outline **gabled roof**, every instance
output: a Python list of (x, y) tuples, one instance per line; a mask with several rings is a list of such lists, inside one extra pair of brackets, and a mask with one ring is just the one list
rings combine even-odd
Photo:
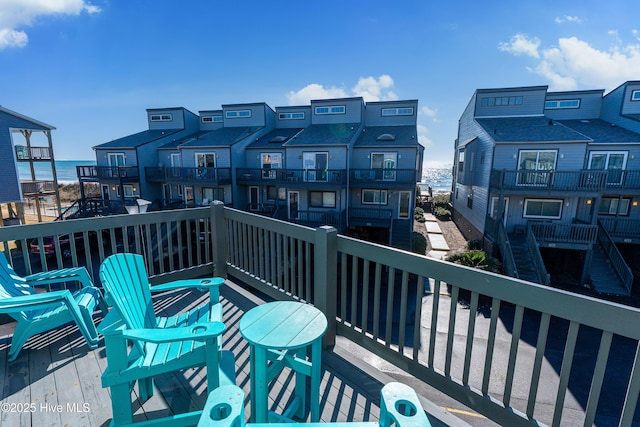
[(543, 116), (537, 116), (535, 117), (512, 117), (490, 118), (477, 118), (476, 120), (493, 139), (497, 142), (591, 142), (590, 138), (564, 125), (559, 121), (552, 120)]
[(43, 122), (34, 119), (16, 112), (0, 106), (0, 112), (16, 117), (22, 121), (27, 122), (34, 125), (33, 129), (42, 130), (52, 130), (56, 129), (56, 128)]
[(132, 149), (171, 135), (182, 131), (182, 129), (165, 129), (161, 130), (147, 130), (101, 144), (93, 147), (95, 149), (109, 149), (113, 148), (128, 149)]
[(414, 125), (409, 125), (405, 126), (368, 126), (364, 127), (353, 147), (362, 147), (366, 146), (379, 147), (416, 146), (419, 146), (417, 132), (417, 127)]
[(274, 129), (250, 144), (247, 148), (283, 148), (283, 145), (287, 142), (292, 138), (296, 137), (303, 129), (301, 128), (280, 128), (278, 129)]
[(250, 136), (264, 127), (224, 127), (219, 129), (206, 132), (196, 138), (192, 138), (180, 145), (180, 148), (207, 147), (228, 147)]
[(587, 120), (559, 120), (562, 124), (583, 134), (593, 140), (592, 143), (640, 143), (640, 134), (634, 132), (619, 126), (614, 125), (601, 119), (591, 119)]
[(335, 124), (314, 124), (309, 126), (295, 138), (288, 141), (285, 146), (310, 146), (347, 145), (354, 137), (359, 128), (360, 123), (339, 123)]

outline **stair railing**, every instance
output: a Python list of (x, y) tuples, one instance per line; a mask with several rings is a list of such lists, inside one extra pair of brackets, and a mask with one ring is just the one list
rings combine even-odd
[(613, 241), (611, 237), (602, 224), (598, 219), (598, 234), (597, 232), (598, 243), (604, 251), (614, 270), (620, 279), (626, 290), (630, 293), (633, 281), (633, 273), (626, 263), (620, 252)]
[(540, 283), (548, 286), (551, 282), (550, 275), (547, 271), (540, 251), (540, 247), (536, 239), (532, 228), (530, 224), (528, 224), (526, 234), (526, 241), (529, 251), (532, 256), (533, 263), (539, 279)]
[(519, 278), (519, 276), (511, 247), (504, 225), (502, 217), (495, 220), (496, 226), (496, 239), (502, 255), (503, 267), (503, 273), (512, 277)]

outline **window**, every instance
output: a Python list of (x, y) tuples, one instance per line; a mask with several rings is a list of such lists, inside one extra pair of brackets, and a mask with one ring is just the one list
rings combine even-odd
[(580, 107), (580, 99), (569, 99), (567, 100), (551, 100), (545, 102), (545, 109), (576, 109)]
[(629, 208), (631, 200), (630, 198), (619, 198), (603, 197), (600, 204), (599, 209), (599, 215), (620, 215), (625, 216), (629, 215)]
[(505, 96), (503, 97), (486, 97), (481, 99), (481, 106), (500, 106), (523, 105), (523, 96)]
[(318, 115), (339, 114), (343, 114), (346, 112), (346, 108), (343, 104), (342, 106), (331, 106), (315, 107), (315, 114)]
[(310, 182), (322, 182), (327, 181), (328, 163), (328, 152), (305, 152), (303, 155), (303, 165), (305, 181)]
[(332, 192), (310, 191), (310, 207), (335, 208), (336, 206), (336, 192)]
[(617, 185), (622, 184), (623, 172), (626, 167), (627, 156), (628, 152), (624, 151), (618, 151), (606, 152), (594, 151), (590, 153), (588, 169), (601, 170), (607, 170), (607, 184)]
[(633, 90), (631, 96), (631, 101), (640, 101), (640, 90)]
[(279, 119), (282, 120), (300, 120), (305, 118), (305, 113), (303, 112), (292, 112), (288, 113), (279, 113)]
[(414, 110), (413, 107), (404, 107), (402, 108), (383, 108), (381, 111), (381, 115), (384, 116), (400, 116), (409, 115), (409, 116), (414, 114)]
[(218, 123), (223, 122), (223, 117), (221, 116), (203, 116), (200, 120), (204, 123)]
[(362, 204), (368, 204), (387, 205), (387, 190), (383, 190), (363, 189), (362, 192)]
[(399, 194), (399, 206), (398, 217), (404, 219), (409, 218), (410, 208), (411, 192), (407, 191), (401, 191)]
[(131, 185), (123, 185), (124, 192), (124, 196), (127, 197), (133, 197), (134, 195), (134, 187)]
[(561, 219), (563, 200), (539, 199), (525, 199), (524, 218), (549, 219)]
[(458, 170), (459, 172), (463, 172), (464, 170), (464, 164), (465, 152), (464, 150), (460, 150), (459, 152), (458, 159)]
[(270, 200), (285, 200), (286, 198), (286, 189), (284, 188), (278, 188), (274, 186), (268, 186), (267, 189), (267, 199)]
[(154, 114), (150, 116), (150, 121), (172, 121), (172, 115), (170, 114)]
[(251, 111), (252, 110), (227, 110), (229, 111), (225, 111), (225, 117), (229, 119), (234, 118), (248, 118), (252, 116)]
[(548, 185), (552, 176), (552, 172), (556, 166), (557, 151), (553, 150), (529, 151), (522, 150), (519, 154), (517, 185), (539, 185), (541, 186)]
[(271, 169), (280, 169), (282, 165), (282, 153), (261, 153), (262, 177), (266, 179), (276, 179), (276, 171)]
[(394, 181), (396, 177), (396, 173), (395, 171), (397, 164), (397, 152), (389, 152), (387, 153), (371, 153), (371, 169), (375, 169), (374, 170), (376, 174), (376, 179), (381, 179), (385, 181)]
[(195, 153), (196, 159), (197, 168), (215, 167), (215, 153)]
[(108, 153), (107, 155), (109, 166), (115, 167), (116, 166), (125, 166), (125, 161), (126, 159), (124, 153)]

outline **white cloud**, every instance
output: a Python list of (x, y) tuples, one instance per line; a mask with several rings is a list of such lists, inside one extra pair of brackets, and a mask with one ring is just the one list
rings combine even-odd
[(421, 114), (426, 116), (430, 118), (433, 122), (438, 123), (442, 121), (437, 117), (438, 110), (437, 109), (433, 109), (427, 106), (423, 106), (420, 111)]
[(388, 75), (381, 75), (377, 78), (372, 76), (360, 78), (349, 94), (345, 89), (337, 87), (331, 87), (325, 88), (322, 84), (312, 83), (297, 91), (290, 91), (286, 96), (290, 105), (308, 104), (312, 100), (319, 99), (336, 98), (352, 96), (359, 96), (363, 97), (365, 101), (397, 100), (398, 96), (391, 90), (394, 85), (393, 79)]
[(423, 125), (419, 124), (417, 126), (418, 138), (418, 142), (427, 148), (431, 146), (432, 146), (433, 142), (432, 141), (428, 136), (429, 131), (428, 128)]
[(541, 41), (537, 37), (529, 38), (527, 35), (519, 33), (511, 37), (510, 42), (502, 42), (498, 45), (499, 50), (505, 51), (517, 55), (527, 55), (535, 58), (539, 58), (538, 48), (540, 47)]
[(569, 16), (568, 15), (561, 17), (557, 17), (555, 18), (555, 22), (559, 24), (566, 22), (577, 23), (582, 23), (582, 19), (580, 17), (576, 16)]
[[(613, 44), (608, 50), (600, 50), (592, 46), (587, 42), (574, 37), (558, 39), (558, 45), (546, 48), (536, 49), (537, 55), (528, 55), (538, 59), (537, 65), (527, 68), (532, 72), (548, 79), (552, 90), (572, 90), (582, 87), (591, 87), (607, 89), (615, 88), (624, 81), (637, 79), (640, 74), (640, 44), (628, 44), (624, 45), (616, 31), (609, 33), (615, 39)], [(517, 50), (498, 47), (502, 50), (517, 55)]]
[(83, 0), (0, 0), (0, 50), (10, 47), (14, 47), (21, 48), (26, 46), (29, 40), (26, 32), (18, 27), (29, 26), (34, 24), (38, 17), (53, 15), (72, 15), (76, 16), (83, 12), (91, 14), (102, 12), (100, 8)]
[(640, 40), (640, 31), (639, 31), (635, 29), (633, 31), (632, 29), (632, 34), (639, 42)]

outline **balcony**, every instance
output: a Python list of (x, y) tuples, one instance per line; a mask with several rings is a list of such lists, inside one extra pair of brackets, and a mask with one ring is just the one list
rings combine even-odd
[(34, 196), (50, 194), (54, 194), (56, 191), (56, 184), (54, 181), (46, 180), (41, 180), (29, 181), (21, 180), (20, 183), (23, 196)]
[(616, 243), (640, 243), (640, 220), (621, 217), (606, 217), (600, 216), (598, 220)]
[(182, 183), (197, 184), (220, 185), (231, 184), (231, 168), (206, 168), (164, 167), (145, 167), (145, 177), (148, 182), (169, 183)]
[[(591, 298), (338, 235), (332, 227), (312, 229), (216, 205), (205, 208), (75, 220), (0, 228), (0, 246), (20, 275), (68, 265), (85, 265), (97, 283), (99, 263), (113, 251), (143, 253), (152, 283), (217, 274), (228, 278), (223, 294), (223, 319), (230, 330), (224, 334), (224, 347), (235, 351), (238, 383), (247, 390), (248, 350), (234, 327), (243, 311), (263, 300), (299, 300), (312, 303), (326, 314), (329, 322), (323, 359), (323, 382), (320, 389), (322, 421), (375, 419), (377, 392), (389, 376), (408, 382), (432, 403), (433, 415), (444, 406), (472, 425), (491, 422), (507, 426), (570, 425), (612, 425), (629, 426), (640, 421), (640, 414), (635, 415), (640, 386), (640, 370), (636, 356), (640, 353), (640, 309)], [(3, 419), (35, 425), (50, 424), (52, 415), (62, 424), (105, 425), (110, 418), (109, 396), (98, 379), (104, 364), (104, 348), (88, 351), (74, 326), (36, 337), (27, 343), (23, 354), (12, 365), (6, 362), (7, 337), (0, 338), (0, 362), (3, 388), (2, 403), (40, 402), (45, 392), (49, 402), (65, 406), (88, 401), (90, 412), (3, 414)], [(159, 380), (156, 397), (138, 409), (142, 420), (191, 405), (202, 406), (205, 397), (203, 372), (197, 370)], [(27, 242), (65, 233), (82, 233), (82, 250), (70, 239), (70, 258), (64, 258), (59, 246), (51, 259), (29, 256)], [(187, 296), (170, 293), (155, 301), (158, 308), (173, 312), (203, 296), (195, 291)], [(292, 378), (274, 385), (278, 391), (270, 406), (285, 404), (294, 386)], [(439, 419), (446, 424), (460, 423), (450, 412)]]
[(341, 169), (272, 169), (250, 168), (238, 168), (236, 171), (236, 179), (239, 184), (250, 185), (270, 185), (306, 187), (338, 188), (346, 185), (346, 171)]
[(492, 170), (490, 181), (491, 187), (496, 190), (506, 191), (511, 193), (524, 192), (528, 194), (563, 192), (570, 192), (577, 195), (596, 195), (603, 191), (640, 190), (640, 170), (578, 170), (570, 171), (548, 170)]
[(385, 209), (377, 207), (372, 207), (370, 208), (349, 208), (348, 215), (349, 213), (349, 224), (357, 226), (372, 226), (387, 227), (391, 224), (392, 214), (392, 209)]
[(15, 145), (16, 158), (18, 161), (41, 160), (52, 160), (52, 155), (51, 151), (49, 147), (29, 147), (21, 145)]
[(371, 188), (386, 188), (405, 187), (409, 186), (414, 187), (418, 181), (415, 169), (352, 169), (350, 172), (350, 184), (352, 187)]
[(96, 182), (100, 181), (132, 183), (139, 182), (139, 168), (136, 166), (77, 166), (76, 168), (78, 177), (80, 181), (89, 182)]
[(581, 224), (547, 223), (529, 221), (534, 237), (541, 246), (556, 247), (561, 248), (561, 247), (577, 249), (581, 247), (587, 249), (597, 241), (597, 225)]

